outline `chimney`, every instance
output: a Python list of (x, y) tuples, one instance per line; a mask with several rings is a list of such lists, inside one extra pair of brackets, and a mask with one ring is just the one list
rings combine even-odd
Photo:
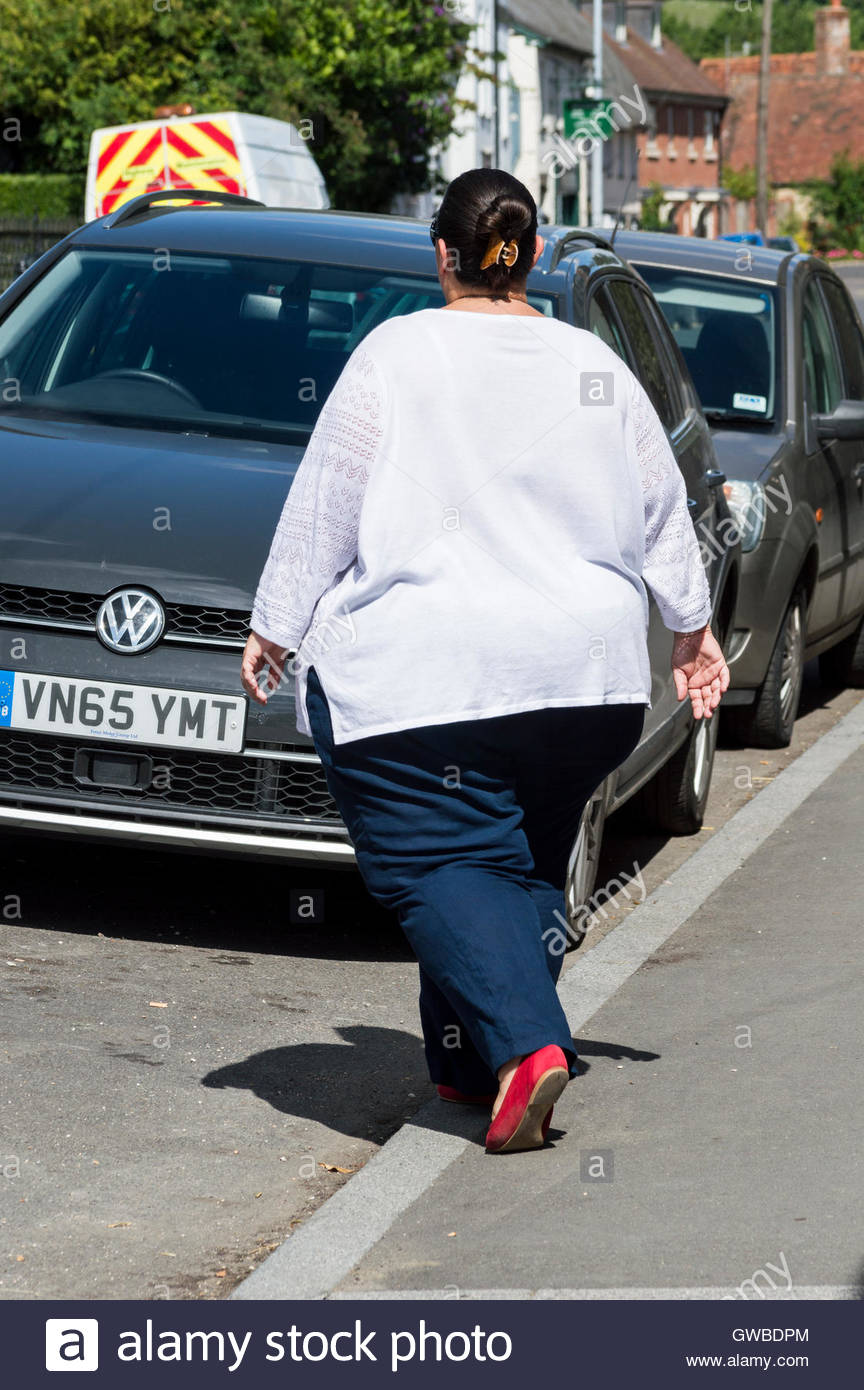
[(830, 7), (817, 10), (814, 15), (815, 37), (815, 70), (818, 77), (847, 75), (849, 68), (850, 36), (850, 20), (849, 11), (843, 7), (839, 0), (832, 0)]
[(659, 3), (653, 3), (652, 10), (651, 44), (654, 49), (661, 50), (663, 46), (661, 25), (662, 5)]

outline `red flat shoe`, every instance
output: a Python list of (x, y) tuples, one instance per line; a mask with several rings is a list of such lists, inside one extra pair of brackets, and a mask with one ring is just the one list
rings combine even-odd
[(556, 1045), (548, 1045), (523, 1059), (515, 1072), (501, 1106), (486, 1135), (486, 1150), (493, 1153), (542, 1148), (551, 1120), (552, 1108), (570, 1079), (565, 1053)]
[(437, 1090), (440, 1098), (445, 1101), (466, 1105), (489, 1106), (494, 1102), (497, 1092), (486, 1095), (470, 1095), (463, 1093), (452, 1087), (438, 1083)]

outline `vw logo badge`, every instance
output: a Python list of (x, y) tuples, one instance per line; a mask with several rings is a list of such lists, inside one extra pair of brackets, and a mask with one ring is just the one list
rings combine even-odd
[(150, 649), (159, 639), (165, 629), (165, 610), (157, 598), (145, 590), (133, 588), (125, 588), (117, 591), (107, 597), (100, 606), (96, 618), (96, 632), (103, 644), (111, 650), (124, 653), (137, 653)]

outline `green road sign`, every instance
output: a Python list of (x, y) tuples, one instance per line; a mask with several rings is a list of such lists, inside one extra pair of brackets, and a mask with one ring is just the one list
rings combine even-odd
[[(566, 139), (581, 135), (606, 137), (618, 128), (617, 123), (610, 124), (614, 119), (610, 113), (614, 102), (610, 100), (598, 101), (587, 101), (579, 99), (570, 99), (563, 102), (564, 135)], [(600, 116), (599, 128), (596, 123)]]

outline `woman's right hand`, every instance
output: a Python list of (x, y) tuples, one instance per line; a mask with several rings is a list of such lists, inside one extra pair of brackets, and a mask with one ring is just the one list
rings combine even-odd
[[(283, 664), (289, 650), (251, 631), (244, 650), (241, 666), (241, 681), (244, 688), (254, 701), (265, 705), (269, 694), (277, 689), (283, 677)], [(258, 683), (258, 676), (266, 670), (268, 676), (261, 687)]]
[(690, 695), (695, 719), (711, 718), (729, 684), (730, 676), (722, 649), (710, 629), (710, 624), (701, 629), (690, 633), (675, 632), (672, 656), (672, 668), (678, 702)]

